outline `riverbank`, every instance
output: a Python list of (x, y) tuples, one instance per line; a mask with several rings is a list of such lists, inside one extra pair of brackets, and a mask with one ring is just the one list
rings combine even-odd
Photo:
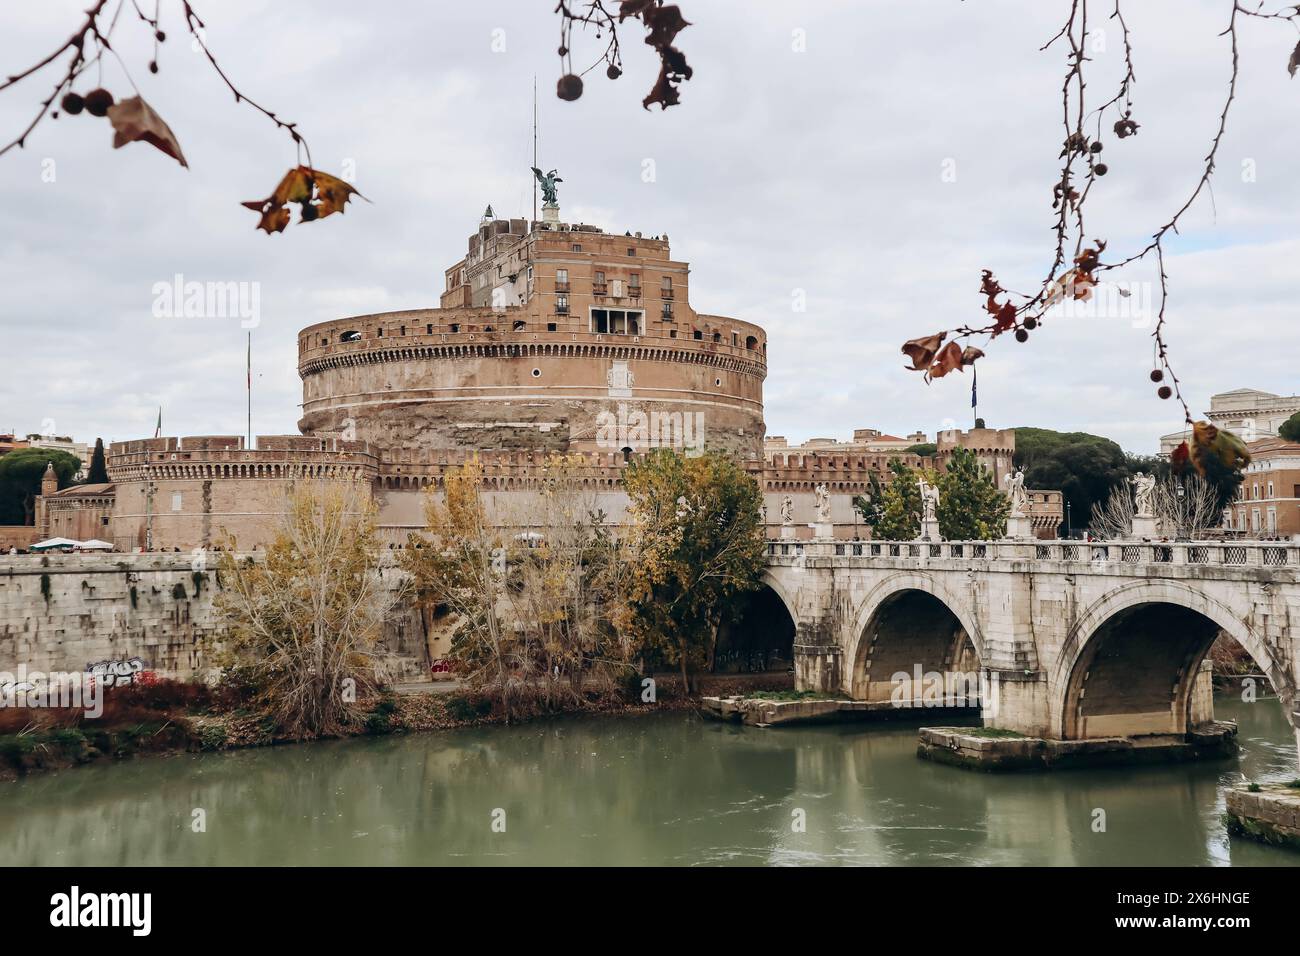
[[(358, 701), (355, 721), (346, 735), (298, 740), (278, 735), (269, 714), (238, 707), (196, 685), (169, 681), (109, 691), (102, 717), (93, 721), (76, 712), (0, 709), (0, 782), (10, 782), (34, 773), (132, 757), (304, 744), (321, 740), (449, 730), (505, 724), (506, 716), (493, 701), (468, 691), (451, 694), (388, 692)], [(655, 701), (641, 702), (639, 689), (631, 699), (628, 695), (594, 696), (547, 709), (533, 704), (516, 712), (509, 723), (528, 723), (558, 717), (619, 717), (697, 709), (704, 696), (762, 691), (785, 691), (793, 686), (793, 675), (786, 673), (700, 676), (697, 695), (684, 694), (680, 674), (655, 674)]]

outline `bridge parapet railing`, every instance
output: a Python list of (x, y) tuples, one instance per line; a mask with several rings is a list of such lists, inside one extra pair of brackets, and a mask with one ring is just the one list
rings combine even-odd
[(1208, 567), (1246, 567), (1280, 569), (1300, 569), (1300, 541), (1081, 541), (1077, 540), (909, 541), (880, 541), (776, 540), (768, 542), (768, 557), (839, 558), (910, 560), (920, 563), (954, 559), (965, 561), (1027, 561), (1127, 565), (1194, 565)]

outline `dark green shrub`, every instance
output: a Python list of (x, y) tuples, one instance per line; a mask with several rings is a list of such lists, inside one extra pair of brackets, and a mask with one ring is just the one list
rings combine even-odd
[(472, 699), (462, 695), (456, 695), (448, 698), (446, 704), (448, 712), (456, 721), (471, 721), (485, 717), (491, 713), (492, 704), (489, 699), (482, 697)]

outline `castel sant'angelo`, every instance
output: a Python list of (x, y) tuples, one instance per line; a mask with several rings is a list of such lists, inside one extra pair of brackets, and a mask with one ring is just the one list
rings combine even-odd
[[(851, 499), (867, 490), (872, 472), (886, 479), (889, 458), (922, 461), (904, 450), (925, 436), (896, 439), (863, 429), (849, 443), (822, 439), (797, 447), (764, 436), (763, 389), (769, 358), (767, 334), (752, 322), (695, 311), (692, 305), (690, 264), (673, 258), (667, 235), (615, 234), (590, 225), (563, 223), (552, 200), (539, 221), (495, 218), (488, 209), (460, 260), (448, 267), (438, 308), (353, 316), (305, 327), (298, 335), (298, 370), (304, 387), (300, 436), (259, 436), (251, 449), (242, 436), (160, 437), (112, 443), (108, 456), (109, 483), (55, 490), (50, 473), (37, 509), (41, 534), (110, 540), (119, 551), (188, 549), (217, 546), (231, 533), (241, 549), (263, 545), (271, 536), (291, 483), (304, 479), (364, 483), (376, 499), (381, 533), (396, 547), (423, 524), (422, 491), (438, 487), (443, 473), (478, 455), (489, 499), (526, 502), (548, 454), (581, 455), (581, 472), (614, 522), (625, 513), (620, 474), (631, 457), (654, 447), (719, 448), (737, 456), (762, 484), (769, 532), (775, 538), (787, 514), (786, 536), (810, 537), (816, 487), (826, 485), (836, 537), (866, 536)], [(1011, 464), (1015, 434), (1008, 429), (939, 432), (937, 466), (957, 445), (974, 449), (1000, 485)], [(1037, 525), (1052, 533), (1059, 518), (1059, 493), (1030, 494)]]

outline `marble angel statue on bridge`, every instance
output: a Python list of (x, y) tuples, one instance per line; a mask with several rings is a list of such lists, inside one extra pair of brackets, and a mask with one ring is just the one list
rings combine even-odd
[(1130, 480), (1134, 487), (1135, 499), (1134, 517), (1153, 517), (1153, 496), (1157, 480), (1154, 475), (1147, 475), (1142, 472), (1138, 472)]
[(829, 523), (831, 520), (830, 509), (830, 496), (828, 486), (824, 483), (820, 483), (815, 487), (816, 505), (816, 519), (818, 523)]
[(937, 520), (936, 514), (940, 496), (938, 487), (921, 478), (917, 481), (922, 507), (922, 522), (933, 522)]
[(1024, 486), (1025, 477), (1022, 470), (1018, 470), (1013, 474), (1004, 475), (1004, 481), (1008, 486), (1008, 495), (1010, 499), (1010, 508), (1009, 517), (1023, 517), (1025, 513), (1025, 507), (1027, 503), (1027, 493)]

